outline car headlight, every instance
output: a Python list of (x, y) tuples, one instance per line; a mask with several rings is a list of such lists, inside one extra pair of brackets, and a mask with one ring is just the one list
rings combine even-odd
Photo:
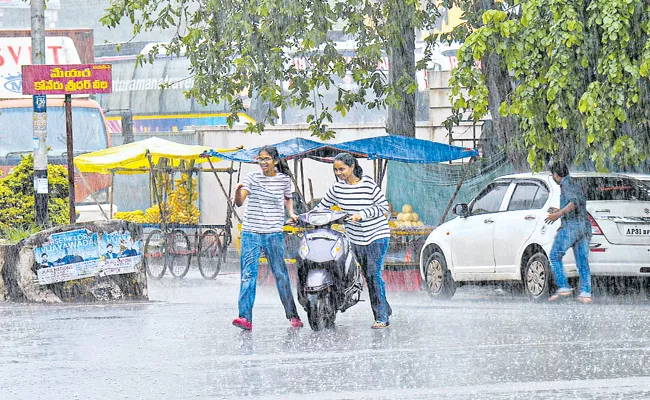
[(300, 245), (299, 254), (301, 258), (306, 259), (309, 253), (309, 247), (307, 243), (306, 236), (303, 236), (301, 240)]
[(343, 242), (341, 238), (339, 238), (335, 243), (330, 252), (331, 255), (335, 260), (339, 258), (339, 257), (343, 252)]

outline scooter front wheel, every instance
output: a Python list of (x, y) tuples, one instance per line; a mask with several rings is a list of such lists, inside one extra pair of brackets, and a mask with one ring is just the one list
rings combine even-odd
[(322, 292), (307, 293), (306, 303), (306, 307), (309, 323), (312, 330), (317, 331), (324, 329), (329, 329), (333, 328), (335, 324), (336, 310), (335, 311), (331, 291), (320, 291)]

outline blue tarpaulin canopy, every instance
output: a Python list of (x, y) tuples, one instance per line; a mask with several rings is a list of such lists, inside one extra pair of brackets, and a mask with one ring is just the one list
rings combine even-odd
[(409, 163), (431, 163), (442, 162), (471, 157), (478, 156), (478, 152), (472, 149), (424, 140), (401, 136), (389, 135), (355, 140), (333, 145), (337, 149), (351, 153), (362, 154), (365, 158), (372, 159), (379, 159)]
[[(471, 157), (478, 156), (477, 150), (418, 139), (400, 136), (389, 135), (356, 140), (337, 144), (327, 144), (303, 138), (294, 138), (272, 145), (277, 148), (281, 158), (290, 159), (308, 157), (321, 160), (325, 160), (332, 157), (341, 152), (348, 152), (357, 157), (372, 159), (379, 159), (411, 163), (431, 163), (442, 162)], [(250, 149), (245, 149), (229, 153), (221, 153), (211, 150), (205, 154), (211, 156), (244, 163), (251, 163), (255, 161), (261, 147)]]
[[(283, 141), (272, 145), (277, 149), (281, 159), (290, 159), (307, 157), (311, 156), (322, 157), (335, 156), (339, 151), (327, 144), (311, 140), (298, 137)], [(203, 154), (214, 157), (217, 156), (232, 161), (246, 163), (254, 163), (262, 146), (257, 148), (245, 149), (230, 153), (220, 153), (213, 150)]]

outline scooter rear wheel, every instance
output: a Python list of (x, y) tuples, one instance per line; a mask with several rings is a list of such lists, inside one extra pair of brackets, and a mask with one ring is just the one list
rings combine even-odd
[(332, 329), (335, 324), (336, 310), (335, 310), (331, 292), (327, 291), (320, 291), (322, 292), (311, 293), (307, 293), (306, 301), (308, 318), (309, 323), (312, 330), (317, 331), (324, 329)]

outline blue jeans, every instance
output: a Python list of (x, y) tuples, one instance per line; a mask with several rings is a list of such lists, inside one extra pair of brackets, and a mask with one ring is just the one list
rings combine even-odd
[(580, 280), (580, 291), (581, 295), (591, 295), (591, 279), (589, 266), (588, 262), (590, 234), (586, 233), (582, 230), (577, 228), (563, 226), (557, 232), (549, 257), (558, 291), (563, 291), (570, 290), (563, 264), (562, 259), (568, 249), (572, 247)]
[(392, 313), (392, 310), (386, 299), (385, 286), (382, 276), (384, 258), (388, 250), (389, 238), (382, 238), (374, 241), (367, 245), (362, 245), (352, 244), (352, 249), (361, 267), (365, 277), (369, 293), (370, 300), (375, 320), (381, 322), (389, 322), (389, 318)]
[(241, 236), (241, 255), (240, 259), (241, 273), (241, 280), (238, 306), (240, 316), (252, 321), (252, 310), (256, 293), (256, 285), (258, 273), (259, 259), (263, 248), (270, 267), (275, 278), (278, 291), (288, 319), (299, 318), (291, 290), (288, 272), (284, 257), (284, 237), (282, 232), (264, 234), (244, 231)]

